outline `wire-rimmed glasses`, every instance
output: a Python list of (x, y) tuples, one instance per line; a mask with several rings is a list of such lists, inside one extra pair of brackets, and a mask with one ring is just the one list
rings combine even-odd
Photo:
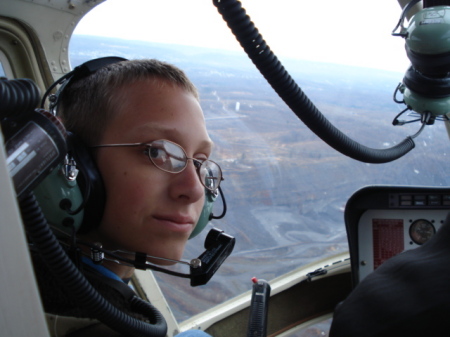
[(187, 166), (188, 160), (192, 160), (201, 183), (204, 187), (213, 192), (217, 191), (222, 180), (223, 180), (222, 171), (219, 165), (213, 161), (209, 160), (202, 161), (194, 158), (187, 157), (185, 150), (179, 145), (166, 139), (161, 139), (146, 143), (105, 144), (92, 146), (92, 148), (109, 147), (132, 147), (145, 146), (146, 148), (145, 152), (148, 156), (151, 162), (158, 168), (163, 171), (176, 174), (182, 172)]

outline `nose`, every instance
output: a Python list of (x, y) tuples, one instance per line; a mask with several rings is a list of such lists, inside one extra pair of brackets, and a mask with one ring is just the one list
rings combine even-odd
[(188, 161), (186, 168), (181, 172), (177, 174), (173, 175), (173, 179), (171, 187), (171, 194), (172, 198), (181, 199), (185, 200), (191, 203), (196, 202), (204, 196), (204, 187), (201, 183), (198, 174), (197, 169), (192, 159)]

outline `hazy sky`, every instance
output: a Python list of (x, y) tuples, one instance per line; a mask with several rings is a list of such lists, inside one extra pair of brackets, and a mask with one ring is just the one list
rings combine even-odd
[[(275, 54), (280, 57), (287, 56), (303, 59), (358, 65), (404, 72), (409, 64), (404, 49), (404, 39), (390, 35), (399, 18), (402, 10), (396, 0), (319, 0), (242, 0), (241, 3)], [(240, 50), (240, 47), (213, 4), (211, 0), (108, 0), (92, 10), (77, 27), (75, 33), (115, 37), (138, 40)]]

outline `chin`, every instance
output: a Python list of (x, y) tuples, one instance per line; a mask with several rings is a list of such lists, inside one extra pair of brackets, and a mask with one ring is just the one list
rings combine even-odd
[(167, 259), (179, 261), (183, 256), (187, 240), (179, 239), (173, 239), (169, 240), (165, 238), (160, 239), (156, 239), (150, 240), (142, 244), (138, 247), (135, 247), (133, 251), (139, 251), (144, 253), (148, 255), (147, 260), (151, 263), (158, 265), (170, 266), (176, 263), (176, 262), (164, 260), (162, 259)]
[[(176, 264), (176, 262), (164, 260), (163, 259), (151, 258), (147, 258), (147, 261), (151, 263), (156, 265), (167, 266), (171, 266)], [(180, 258), (168, 257), (161, 257), (163, 258), (167, 258), (173, 260), (180, 260)]]
[[(176, 263), (177, 262), (164, 260), (165, 259), (175, 260), (178, 261), (182, 259), (184, 248), (180, 251), (176, 250), (176, 251), (171, 250), (173, 251), (168, 252), (167, 250), (165, 251), (159, 251), (155, 252), (154, 250), (150, 253), (147, 254), (152, 257), (147, 258), (148, 261), (154, 264), (159, 265), (168, 266), (176, 264)], [(162, 259), (157, 259), (160, 258)]]
[(171, 266), (176, 264), (176, 262), (166, 261), (167, 260), (153, 259), (149, 259), (150, 262), (157, 265), (166, 266)]

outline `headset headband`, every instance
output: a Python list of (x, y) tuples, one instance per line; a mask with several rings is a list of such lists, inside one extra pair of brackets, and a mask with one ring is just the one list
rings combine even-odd
[(69, 84), (77, 81), (94, 73), (105, 66), (123, 61), (127, 61), (127, 59), (120, 57), (111, 56), (96, 59), (88, 61), (76, 67), (70, 72), (63, 76), (55, 82), (48, 88), (43, 97), (41, 103), (41, 108), (43, 108), (46, 100), (50, 93), (57, 85), (61, 84), (61, 86), (55, 94), (51, 99), (50, 106), (50, 111), (55, 114), (55, 109), (59, 103), (59, 98), (65, 87)]

